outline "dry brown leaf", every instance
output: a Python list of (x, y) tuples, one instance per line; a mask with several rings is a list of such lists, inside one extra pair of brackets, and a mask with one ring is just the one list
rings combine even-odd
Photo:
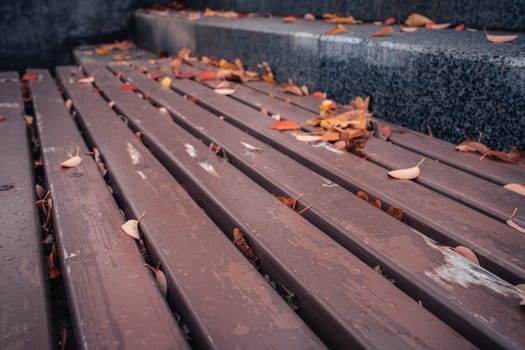
[(412, 13), (407, 19), (405, 23), (406, 24), (411, 27), (423, 27), (428, 24), (433, 23), (433, 21), (429, 19), (429, 18), (419, 14), (415, 13)]
[(370, 200), (369, 204), (370, 203), (373, 206), (379, 209), (381, 209), (382, 204), (380, 200), (378, 199), (373, 199), (375, 200)]
[(380, 30), (369, 35), (367, 36), (370, 37), (378, 37), (385, 36), (394, 31), (392, 26), (387, 26)]
[(143, 264), (148, 268), (154, 273), (155, 277), (156, 283), (162, 295), (166, 298), (167, 296), (168, 288), (167, 279), (163, 271), (160, 270), (160, 264), (156, 267), (152, 267), (152, 266), (148, 264)]
[(479, 159), (481, 160), (485, 158), (487, 156), (489, 156), (500, 159), (504, 162), (512, 164), (518, 164), (518, 159), (515, 158), (513, 154), (509, 155), (509, 153), (502, 152), (500, 151), (488, 150), (487, 152), (483, 153), (482, 157)]
[(481, 143), (468, 138), (460, 144), (456, 146), (456, 150), (457, 150), (461, 152), (477, 152), (483, 154), (484, 154), (490, 151), (488, 147)]
[(518, 36), (516, 35), (496, 35), (486, 34), (486, 38), (489, 42), (496, 43), (506, 43), (511, 42), (517, 39)]
[(364, 99), (360, 96), (355, 97), (350, 103), (350, 107), (355, 110), (361, 110), (367, 112), (369, 111), (370, 97), (371, 96), (369, 96)]
[(340, 140), (340, 133), (336, 131), (328, 131), (322, 134), (322, 141), (327, 142), (335, 142)]
[(280, 131), (297, 130), (301, 129), (301, 125), (293, 121), (289, 120), (281, 120), (276, 122), (271, 125), (271, 129), (279, 130)]
[(99, 47), (95, 48), (95, 54), (98, 55), (102, 56), (103, 55), (108, 55), (110, 51), (107, 48), (103, 47)]
[(275, 84), (276, 82), (274, 75), (268, 63), (266, 62), (262, 62), (262, 63), (258, 65), (258, 66), (264, 70), (264, 72), (261, 76), (262, 80), (268, 83)]
[(408, 218), (404, 213), (404, 211), (400, 208), (392, 207), (391, 205), (387, 211), (388, 214), (402, 222), (406, 224), (408, 224), (409, 219)]
[(424, 162), (425, 158), (423, 158), (416, 166), (404, 169), (393, 170), (388, 172), (388, 176), (389, 176), (396, 179), (401, 179), (410, 180), (414, 179), (418, 177), (420, 173), (420, 169), (419, 166)]
[(295, 84), (291, 82), (282, 84), (281, 85), (285, 93), (289, 93), (294, 95), (301, 96), (303, 95), (303, 92), (300, 87)]
[(38, 74), (27, 72), (29, 73), (25, 73), (22, 77), (22, 80), (29, 81), (35, 81), (39, 79), (39, 75), (36, 75)]
[(511, 227), (520, 232), (525, 234), (525, 228), (524, 228), (519, 225), (513, 220), (514, 218), (517, 214), (518, 208), (515, 208), (510, 218), (506, 221), (507, 225)]
[(138, 225), (145, 215), (144, 211), (137, 220), (133, 219), (128, 220), (122, 225), (121, 226), (122, 231), (130, 236), (135, 239), (138, 240), (140, 239), (140, 233), (139, 235)]
[(525, 186), (516, 183), (512, 183), (504, 186), (503, 187), (508, 190), (515, 192), (524, 196), (525, 196)]
[(334, 35), (339, 33), (344, 32), (347, 30), (343, 25), (339, 24), (336, 27), (324, 33), (326, 35)]
[(262, 114), (266, 116), (268, 116), (268, 111), (266, 107), (261, 107), (260, 111), (261, 113)]
[(61, 167), (66, 168), (71, 168), (76, 167), (81, 164), (82, 160), (82, 159), (79, 154), (79, 147), (77, 147), (77, 150), (76, 155), (72, 157), (61, 163)]
[(56, 246), (53, 242), (51, 249), (50, 254), (47, 256), (46, 261), (47, 270), (49, 279), (53, 279), (59, 277), (61, 273), (61, 271), (57, 268), (56, 263)]
[(480, 265), (479, 261), (475, 253), (470, 249), (466, 247), (462, 246), (457, 246), (454, 250), (459, 254), (463, 256), (472, 262), (477, 265)]
[(234, 228), (233, 233), (233, 240), (234, 244), (249, 261), (255, 268), (258, 268), (258, 258), (254, 253), (250, 246), (248, 244), (244, 237), (243, 233), (237, 228)]
[(409, 32), (409, 33), (417, 31), (419, 29), (416, 27), (408, 27), (400, 26), (399, 28), (401, 32)]
[(357, 194), (358, 197), (366, 201), (367, 202), (369, 202), (369, 197), (366, 193), (362, 191), (358, 191)]

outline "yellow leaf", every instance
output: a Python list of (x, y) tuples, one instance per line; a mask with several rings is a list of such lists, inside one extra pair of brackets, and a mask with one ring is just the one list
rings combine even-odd
[(167, 77), (164, 77), (161, 81), (161, 86), (165, 88), (169, 88), (171, 85), (171, 78)]
[(412, 27), (423, 27), (428, 24), (433, 23), (433, 21), (429, 19), (429, 18), (419, 14), (415, 13), (409, 16), (405, 23), (409, 26)]
[(398, 179), (412, 180), (418, 177), (420, 173), (420, 169), (419, 167), (423, 161), (426, 159), (424, 158), (415, 166), (410, 168), (394, 170), (388, 172), (388, 175), (393, 178)]

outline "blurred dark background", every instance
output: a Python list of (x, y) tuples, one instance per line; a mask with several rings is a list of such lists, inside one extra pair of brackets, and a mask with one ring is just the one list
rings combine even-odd
[(0, 0), (0, 70), (21, 70), (28, 67), (39, 68), (48, 68), (60, 64), (73, 64), (71, 54), (72, 49), (75, 45), (105, 42), (128, 38), (131, 13), (138, 8), (147, 8), (157, 4), (166, 4), (172, 1), (152, 0)]

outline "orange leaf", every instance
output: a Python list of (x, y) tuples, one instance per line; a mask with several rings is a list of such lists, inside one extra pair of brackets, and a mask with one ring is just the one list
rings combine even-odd
[(358, 191), (357, 196), (362, 199), (368, 202), (369, 202), (369, 198), (367, 194), (366, 193), (362, 191)]
[(408, 217), (406, 216), (401, 208), (391, 207), (390, 207), (387, 212), (390, 215), (402, 222), (407, 223), (408, 223)]
[(482, 159), (487, 156), (491, 156), (499, 159), (503, 161), (504, 162), (512, 164), (518, 164), (518, 160), (507, 153), (499, 151), (489, 150), (486, 152), (482, 154), (484, 155), (480, 158)]
[(38, 75), (34, 73), (25, 73), (22, 78), (22, 80), (33, 81), (38, 80)]
[(396, 23), (396, 19), (393, 17), (389, 17), (391, 18), (386, 19), (383, 24), (386, 25), (392, 25)]
[(271, 125), (271, 129), (279, 130), (280, 131), (297, 130), (301, 129), (301, 125), (293, 121), (289, 120), (281, 120), (276, 122)]
[(384, 136), (387, 140), (391, 134), (391, 128), (388, 126), (383, 126), (381, 130), (382, 132), (383, 138)]
[(124, 91), (135, 91), (137, 89), (135, 85), (129, 83), (125, 83), (125, 84), (121, 86), (121, 90)]
[(320, 92), (321, 91), (316, 91), (314, 92), (313, 92), (309, 95), (312, 97), (322, 100), (326, 99), (326, 93)]
[(392, 32), (393, 32), (393, 28), (392, 26), (388, 26), (376, 32), (369, 35), (369, 37), (379, 37), (387, 35)]
[(352, 16), (344, 17), (334, 16), (326, 20), (327, 23), (342, 24), (352, 25), (357, 23), (357, 21)]
[(202, 81), (209, 81), (214, 80), (216, 79), (216, 75), (215, 71), (208, 69), (207, 69), (203, 71), (197, 76), (197, 80)]
[(254, 253), (250, 246), (248, 244), (244, 237), (243, 233), (237, 228), (234, 228), (233, 233), (233, 240), (234, 244), (241, 252), (250, 262), (255, 268), (258, 268), (258, 258)]
[(426, 29), (439, 30), (445, 29), (450, 27), (451, 25), (451, 23), (436, 24), (434, 23), (429, 23), (425, 25), (425, 27)]
[(335, 28), (326, 32), (325, 31), (325, 35), (333, 35), (338, 33), (345, 32), (347, 29), (343, 25), (339, 24), (335, 27)]
[(467, 139), (460, 144), (456, 146), (456, 150), (457, 150), (461, 152), (478, 152), (482, 154), (485, 154), (491, 150), (488, 147), (483, 144), (479, 142), (477, 142), (467, 138)]
[(294, 210), (296, 209), (297, 201), (297, 199), (292, 197), (276, 196), (280, 201), (290, 208)]
[(496, 43), (505, 43), (514, 41), (519, 36), (515, 35), (494, 35), (486, 34), (486, 37), (489, 42)]
[(160, 78), (165, 76), (165, 73), (161, 71), (156, 71), (151, 73), (150, 72), (149, 77), (154, 80), (160, 79)]
[(412, 27), (422, 27), (430, 23), (433, 23), (433, 21), (429, 19), (429, 18), (419, 14), (415, 13), (412, 13), (407, 19), (405, 23), (409, 26)]
[(285, 17), (282, 19), (283, 24), (284, 23), (290, 23), (297, 22), (297, 17), (292, 15)]
[(408, 27), (400, 26), (399, 28), (401, 32), (414, 32), (418, 30), (418, 28), (416, 27)]
[(460, 32), (464, 30), (465, 29), (465, 25), (464, 24), (460, 24), (456, 26), (454, 30), (457, 32)]

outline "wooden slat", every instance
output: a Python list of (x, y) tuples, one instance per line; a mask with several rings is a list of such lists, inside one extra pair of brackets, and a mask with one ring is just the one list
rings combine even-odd
[[(521, 330), (525, 323), (525, 316), (517, 307), (523, 294), (516, 288), (484, 270), (459, 258), (450, 250), (435, 245), (430, 241), (385, 213), (374, 208), (352, 194), (309, 170), (298, 163), (197, 106), (189, 104), (183, 109), (182, 102), (166, 93), (159, 93), (157, 83), (134, 80), (141, 92), (170, 112), (175, 120), (198, 138), (219, 145), (230, 161), (269, 191), (289, 196), (301, 196), (302, 207), (307, 204), (314, 205), (304, 215), (338, 242), (372, 266), (380, 265), (409, 295), (422, 300), (425, 305), (477, 345), (518, 348), (525, 344), (525, 338)], [(136, 99), (120, 97), (119, 84), (115, 78), (107, 77), (107, 73), (100, 72), (96, 77), (99, 85), (124, 110), (139, 110), (140, 103)], [(472, 276), (472, 281), (485, 281), (479, 284), (466, 283), (462, 280), (441, 280), (437, 271), (443, 271), (449, 268)], [(472, 314), (479, 314), (480, 318), (473, 318)]]
[[(110, 177), (116, 192), (130, 216), (137, 216), (145, 210), (146, 215), (141, 223), (141, 228), (154, 261), (159, 261), (168, 278), (169, 299), (191, 331), (194, 345), (199, 348), (216, 348), (220, 349), (239, 348), (253, 349), (266, 348), (292, 348), (311, 349), (324, 347), (320, 341), (227, 239), (180, 186), (148, 151), (94, 90), (92, 85), (78, 85), (78, 70), (71, 67), (61, 67), (56, 70), (60, 80), (79, 114), (79, 121), (90, 142), (99, 148), (106, 162)], [(147, 111), (139, 111), (144, 118), (160, 118)]]
[[(132, 94), (126, 94), (114, 85), (114, 78), (103, 72), (94, 72), (96, 83), (129, 119), (132, 124), (144, 131), (144, 141), (149, 147), (194, 195), (208, 212), (229, 231), (235, 226), (242, 229), (260, 260), (262, 270), (271, 276), (280, 276), (279, 280), (299, 297), (299, 314), (322, 336), (329, 346), (339, 348), (354, 345), (370, 347), (401, 346), (407, 347), (422, 346), (413, 340), (417, 337), (429, 347), (440, 346), (434, 343), (438, 334), (444, 332), (449, 341), (460, 341), (457, 336), (409, 299), (380, 276), (294, 212), (290, 210), (222, 159), (214, 156), (207, 147), (174, 124), (165, 121), (161, 113), (143, 112), (153, 108)], [(192, 119), (195, 115), (195, 105), (143, 76), (130, 74), (130, 82), (142, 89), (147, 82), (152, 84), (146, 96), (153, 99), (162, 96), (176, 105), (183, 119)], [(427, 332), (426, 327), (435, 327), (432, 332)], [(385, 302), (392, 306), (384, 308)]]
[[(53, 200), (54, 226), (63, 273), (78, 346), (83, 349), (120, 347), (147, 348), (153, 347), (160, 349), (175, 348), (182, 349), (188, 347), (184, 337), (166, 302), (156, 286), (151, 274), (144, 266), (144, 261), (133, 239), (124, 234), (120, 227), (123, 221), (118, 208), (108, 188), (93, 159), (86, 155), (87, 149), (49, 73), (43, 69), (30, 71), (39, 75), (39, 80), (31, 84), (47, 184)], [(59, 165), (73, 154), (79, 146), (82, 163), (78, 168), (64, 169)]]
[(30, 155), (30, 144), (24, 119), (24, 108), (17, 72), (2, 72), (0, 76), (0, 115), (6, 119), (0, 122), (0, 139), (2, 143), (0, 157), (0, 269), (2, 277), (0, 281), (0, 349), (51, 349), (55, 347), (51, 326), (48, 296), (47, 274), (43, 267), (42, 239), (35, 202), (32, 161)]
[(519, 257), (525, 246), (525, 237), (515, 230), (509, 227), (414, 183), (389, 179), (386, 175), (386, 170), (355, 156), (336, 151), (328, 147), (313, 147), (297, 143), (294, 137), (289, 134), (271, 130), (270, 125), (275, 121), (270, 118), (262, 118), (260, 113), (246, 106), (231, 104), (231, 99), (217, 94), (202, 85), (191, 81), (181, 80), (177, 85), (178, 89), (189, 96), (197, 98), (199, 102), (236, 125), (269, 143), (333, 181), (354, 192), (361, 190), (383, 201), (386, 207), (391, 206), (402, 208), (410, 217), (410, 224), (437, 240), (449, 245), (466, 245), (477, 253), (483, 266), (512, 283), (519, 283), (525, 280), (525, 261)]

